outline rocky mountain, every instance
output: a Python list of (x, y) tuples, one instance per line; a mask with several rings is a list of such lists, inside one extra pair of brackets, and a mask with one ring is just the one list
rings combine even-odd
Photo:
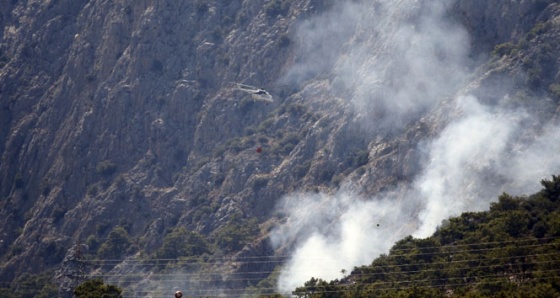
[[(443, 219), (462, 211), (483, 209), (504, 190), (521, 193), (537, 190), (539, 180), (558, 172), (558, 118), (560, 94), (559, 68), (560, 6), (555, 0), (435, 1), (387, 0), (369, 1), (269, 0), (193, 1), (13, 0), (0, 3), (0, 236), (0, 283), (14, 294), (24, 275), (53, 274), (61, 296), (71, 295), (72, 287), (83, 278), (101, 276), (130, 288), (117, 277), (142, 272), (139, 288), (150, 290), (159, 268), (129, 269), (143, 260), (201, 257), (211, 284), (187, 285), (233, 296), (269, 277), (273, 290), (287, 291), (310, 276), (295, 277), (294, 272), (312, 267), (298, 261), (316, 235), (324, 242), (315, 252), (334, 250), (353, 257), (337, 266), (328, 279), (345, 267), (365, 264), (404, 235), (428, 236)], [(344, 239), (346, 218), (359, 219), (358, 227), (381, 221), (386, 228), (383, 233), (364, 232), (364, 240)], [(275, 98), (271, 104), (253, 100), (250, 94), (235, 89), (235, 82), (266, 89)], [(190, 239), (179, 246), (196, 243), (191, 250), (180, 253), (167, 247), (172, 239)], [(84, 260), (96, 261), (119, 260), (111, 266), (77, 266)], [(185, 287), (185, 281), (173, 280), (163, 285)], [(357, 248), (350, 254), (332, 242)], [(252, 258), (273, 258), (280, 260), (251, 262)], [(125, 289), (126, 297), (145, 296)]]

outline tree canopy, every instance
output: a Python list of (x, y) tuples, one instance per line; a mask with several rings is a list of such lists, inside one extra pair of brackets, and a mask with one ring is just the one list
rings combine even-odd
[(74, 294), (79, 298), (121, 298), (122, 290), (116, 286), (103, 284), (103, 280), (99, 279), (94, 279), (85, 282), (81, 284), (75, 289)]
[(517, 197), (504, 193), (490, 206), (490, 210), (485, 212), (468, 212), (445, 221), (431, 237), (424, 239), (416, 239), (410, 236), (398, 241), (387, 254), (376, 259), (369, 265), (354, 268), (349, 276), (342, 279), (329, 282), (313, 278), (293, 291), (293, 296), (302, 297), (560, 297), (560, 291), (560, 230), (560, 178), (553, 175), (551, 180), (541, 180), (543, 190), (528, 197)]

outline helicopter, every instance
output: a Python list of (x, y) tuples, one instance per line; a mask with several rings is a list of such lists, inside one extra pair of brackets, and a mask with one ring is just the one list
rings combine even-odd
[(268, 104), (273, 102), (273, 98), (271, 94), (267, 91), (263, 89), (245, 84), (237, 83), (232, 82), (233, 85), (235, 90), (242, 91), (250, 94), (254, 101), (259, 101), (264, 102)]

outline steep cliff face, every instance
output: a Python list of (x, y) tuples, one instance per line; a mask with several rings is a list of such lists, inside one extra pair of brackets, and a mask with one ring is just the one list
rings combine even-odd
[[(212, 238), (231, 223), (253, 220), (262, 224), (263, 232), (227, 254), (242, 258), (275, 253), (268, 241), (266, 227), (284, 219), (274, 211), (281, 198), (297, 191), (333, 194), (341, 187), (352, 187), (358, 194), (371, 195), (415, 181), (428, 157), (420, 145), (439, 136), (449, 123), (464, 113), (456, 104), (456, 94), (472, 94), (491, 106), (525, 107), (536, 117), (525, 121), (532, 126), (524, 134), (530, 136), (554, 119), (558, 104), (559, 6), (551, 1), (459, 1), (441, 6), (438, 1), (420, 1), (411, 6), (407, 1), (342, 2), (332, 1), (259, 1), (255, 0), (139, 1), (54, 0), (50, 1), (9, 1), (0, 5), (0, 105), (0, 184), (1, 280), (9, 282), (24, 272), (36, 273), (57, 268), (71, 247), (93, 235), (103, 241), (115, 225), (125, 226), (136, 245), (129, 255), (139, 252), (152, 254), (162, 246), (165, 234), (180, 226)], [(275, 101), (268, 105), (232, 88), (232, 81), (263, 87), (273, 93)], [(256, 270), (243, 265), (229, 272)], [(280, 249), (296, 245), (293, 238)], [(490, 176), (503, 179), (504, 173), (494, 173)], [(427, 53), (426, 61), (414, 58)], [(431, 24), (435, 17), (442, 23)]]
[[(1, 274), (9, 280), (17, 272), (42, 270), (53, 265), (44, 262), (55, 249), (60, 258), (68, 245), (95, 232), (96, 223), (126, 221), (131, 223), (130, 233), (141, 236), (153, 222), (164, 222), (164, 227), (171, 227), (197, 209), (189, 207), (188, 202), (223, 199), (223, 192), (215, 187), (224, 184), (225, 193), (240, 196), (254, 171), (255, 156), (248, 154), (229, 159), (231, 166), (214, 157), (228, 152), (215, 153), (226, 141), (244, 135), (247, 127), (258, 125), (279, 103), (267, 107), (251, 102), (242, 94), (232, 94), (230, 82), (249, 82), (255, 85), (269, 85), (279, 77), (288, 59), (290, 43), (288, 33), (297, 16), (312, 8), (310, 2), (277, 6), (256, 1), (186, 1), (182, 2), (122, 1), (14, 1), (3, 5), (2, 57), (7, 60), (2, 69), (2, 147), (1, 188), (3, 208), (1, 253), (7, 258)], [(208, 233), (218, 226), (220, 218), (192, 225)], [(208, 195), (212, 188), (216, 195)], [(221, 217), (231, 215), (228, 210)], [(37, 268), (28, 268), (32, 262)]]

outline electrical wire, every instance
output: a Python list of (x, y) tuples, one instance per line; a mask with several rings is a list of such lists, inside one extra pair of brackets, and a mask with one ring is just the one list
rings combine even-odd
[[(223, 294), (230, 295), (243, 295), (249, 291), (245, 288), (217, 288), (212, 290), (209, 289), (205, 290), (192, 290), (191, 293), (198, 293), (195, 295), (189, 295), (189, 293), (186, 289), (183, 294), (187, 297), (207, 297), (211, 298), (216, 297), (224, 297)], [(416, 288), (453, 288), (463, 286), (469, 283), (461, 283), (447, 284), (441, 285), (402, 285), (390, 287), (373, 289), (371, 290), (404, 290)], [(169, 291), (129, 291), (134, 295), (140, 295), (138, 296), (129, 296), (128, 293), (123, 293), (123, 298), (134, 298), (147, 297), (146, 295), (151, 298), (169, 298)], [(340, 286), (340, 289), (334, 290), (317, 290), (313, 293), (319, 294), (338, 293), (340, 294), (353, 292), (357, 293), (364, 292), (359, 289), (353, 289), (348, 286)], [(475, 284), (480, 285), (491, 284), (509, 277), (505, 276), (496, 276), (494, 277), (485, 277), (492, 280), (475, 281)], [(555, 279), (560, 278), (556, 276), (554, 277), (538, 277), (529, 279), (532, 281), (537, 281)], [(271, 292), (274, 293), (277, 289), (268, 287), (269, 288), (260, 288), (256, 290)], [(224, 293), (217, 295), (207, 294), (209, 293)], [(153, 296), (155, 295), (163, 295), (161, 296)], [(168, 296), (162, 296), (166, 294)]]
[[(457, 256), (463, 253), (483, 252), (497, 250), (503, 250), (505, 245), (528, 243), (523, 245), (511, 246), (509, 247), (517, 250), (530, 249), (535, 247), (560, 246), (560, 243), (553, 242), (560, 237), (552, 237), (537, 239), (532, 238), (512, 241), (503, 241), (485, 242), (447, 246), (416, 247), (408, 249), (394, 249), (390, 251), (391, 255), (384, 255), (384, 258), (428, 256), (441, 257)], [(398, 269), (404, 267), (431, 266), (443, 264), (479, 262), (475, 269), (486, 269), (517, 265), (531, 265), (554, 264), (560, 261), (560, 253), (531, 254), (508, 256), (496, 258), (481, 258), (425, 263), (412, 263), (393, 265), (375, 265), (365, 266), (365, 270), (372, 269)], [(207, 272), (183, 273), (147, 273), (125, 274), (96, 274), (74, 275), (79, 278), (104, 278), (117, 279), (119, 283), (137, 283), (148, 278), (148, 282), (152, 282), (154, 277), (158, 278), (155, 282), (178, 283), (185, 282), (185, 279), (160, 279), (165, 277), (178, 278), (185, 278), (189, 281), (202, 283), (209, 282), (215, 283), (221, 280), (209, 278), (209, 276), (223, 277), (219, 272), (205, 271)], [(149, 259), (145, 260), (129, 259), (122, 260), (114, 259), (97, 259), (80, 261), (89, 264), (108, 265), (112, 263), (132, 267), (141, 266), (176, 265), (176, 266), (193, 264), (208, 265), (200, 263), (201, 257), (192, 258), (185, 258)], [(277, 256), (270, 255), (266, 256), (210, 258), (206, 261), (217, 261), (261, 265), (270, 265), (284, 262), (292, 256), (286, 255)], [(276, 271), (233, 272), (226, 275), (229, 277), (225, 282), (246, 282), (259, 281), (264, 278), (251, 276), (268, 276)], [(393, 272), (384, 272), (354, 273), (354, 277), (371, 277), (379, 275), (386, 275), (399, 274), (403, 275), (437, 271), (440, 269), (420, 269), (418, 270), (408, 270)], [(523, 263), (517, 264), (486, 265), (480, 266), (480, 262), (489, 262), (509, 258), (511, 262), (518, 261), (523, 261)], [(205, 291), (214, 293), (222, 291), (228, 292), (237, 291), (245, 292), (248, 288), (212, 288)], [(542, 261), (526, 262), (525, 258), (538, 258), (540, 257), (550, 257), (554, 259), (550, 261)], [(467, 249), (457, 250), (457, 248), (479, 247), (485, 245), (495, 245), (491, 247), (476, 249)], [(420, 250), (425, 251), (431, 249), (437, 249), (438, 251), (423, 253), (411, 253)], [(422, 282), (459, 279), (463, 277), (435, 280), (425, 280)], [(399, 284), (412, 283), (412, 280), (400, 280)], [(309, 258), (323, 263), (325, 258)], [(457, 271), (474, 268), (468, 267), (453, 269)], [(259, 288), (258, 290), (267, 291), (276, 289), (270, 288)], [(493, 277), (489, 276), (476, 276), (468, 278), (482, 278)], [(137, 277), (144, 278), (140, 280), (123, 280)], [(412, 252), (403, 254), (394, 254), (397, 252)], [(558, 270), (549, 270), (545, 272), (558, 272)], [(546, 271), (533, 271), (530, 273), (538, 273)], [(235, 276), (245, 276), (239, 279)], [(541, 242), (534, 244), (527, 242)], [(128, 298), (137, 296), (124, 296)], [(148, 291), (144, 293), (152, 293)]]
[[(498, 274), (492, 274), (475, 276), (463, 277), (438, 278), (436, 279), (426, 279), (417, 281), (411, 280), (405, 280), (381, 282), (376, 282), (374, 285), (380, 289), (387, 290), (401, 289), (404, 287), (412, 288), (413, 287), (441, 287), (449, 285), (453, 285), (458, 286), (470, 283), (472, 281), (466, 281), (461, 283), (447, 284), (440, 284), (436, 285), (430, 284), (419, 284), (422, 283), (429, 283), (454, 280), (460, 280), (481, 278), (488, 279), (495, 279), (499, 280), (505, 278), (510, 278), (513, 274), (504, 275), (502, 273)], [(215, 288), (213, 289), (202, 289), (192, 290), (195, 292), (199, 292), (203, 293), (208, 292), (221, 292), (241, 291), (246, 292), (248, 288)], [(531, 274), (550, 273), (555, 273), (560, 272), (560, 269), (551, 269), (549, 270), (532, 271)], [(550, 276), (548, 277), (532, 277), (528, 280), (532, 281), (542, 279), (553, 279), (557, 278), (560, 279), (560, 276)], [(276, 290), (276, 288), (268, 287), (263, 287), (255, 290), (267, 291)], [(152, 293), (163, 292), (161, 291), (142, 291), (134, 290), (130, 292), (143, 293)], [(351, 286), (351, 285), (342, 284), (336, 286), (340, 286), (342, 290)], [(302, 286), (301, 289), (310, 288), (318, 288), (315, 286), (310, 286), (308, 287)], [(322, 293), (335, 292), (341, 292), (339, 291), (317, 291)], [(392, 287), (379, 287), (383, 285), (389, 285)], [(486, 281), (474, 281), (474, 283), (480, 283)], [(406, 285), (404, 284), (418, 283), (413, 285)]]
[[(443, 251), (427, 253), (413, 253), (397, 255), (387, 255), (383, 258), (396, 258), (417, 257), (434, 256), (438, 257), (447, 256), (456, 256), (463, 253), (484, 252), (505, 249), (502, 247), (489, 248), (472, 250), (456, 250), (447, 252)], [(141, 266), (159, 266), (168, 265), (172, 260), (177, 263), (173, 265), (189, 265), (193, 264), (197, 265), (201, 265), (201, 260), (197, 260), (197, 262), (186, 262), (181, 259), (162, 259), (167, 260), (168, 264), (158, 263), (158, 259), (149, 259), (147, 260), (132, 260), (115, 264), (125, 266), (132, 266), (136, 267)], [(280, 263), (284, 263), (286, 259), (278, 260), (254, 261), (243, 262), (242, 260), (235, 259), (234, 263), (242, 263), (245, 265), (256, 265)], [(535, 244), (513, 247), (516, 249), (524, 249), (538, 247), (540, 248), (550, 246), (560, 246), (560, 243), (549, 243), (545, 244)], [(113, 260), (102, 261), (102, 259), (98, 259), (98, 262), (92, 263), (93, 264), (97, 263), (100, 265), (112, 265)], [(324, 258), (312, 257), (314, 258), (306, 258), (307, 261), (325, 262)], [(469, 260), (450, 260), (441, 263), (472, 261), (473, 259)], [(505, 258), (511, 258), (515, 256), (502, 257)], [(266, 256), (269, 258), (274, 258), (274, 256)], [(89, 261), (85, 261), (86, 265)], [(473, 260), (479, 260), (478, 258)], [(401, 266), (407, 266), (406, 264)]]
[[(188, 278), (189, 281), (202, 282), (216, 282), (216, 279), (202, 279), (212, 275), (223, 276), (219, 274), (205, 273), (166, 273), (146, 274), (139, 273), (135, 274), (97, 274), (81, 275), (76, 277), (91, 278), (110, 278), (117, 277), (127, 279), (137, 277), (147, 277), (145, 276), (160, 278), (164, 277), (181, 278)], [(361, 277), (367, 277), (381, 275), (393, 275), (395, 274), (406, 275), (414, 273), (421, 273), (439, 271), (442, 269), (424, 269), (420, 270), (411, 270), (388, 272), (377, 272), (355, 273), (351, 275)], [(556, 263), (560, 263), (560, 253), (551, 254), (529, 255), (518, 257), (519, 258), (539, 256), (555, 256), (559, 259), (547, 261), (524, 262), (516, 265), (525, 265), (524, 266)], [(500, 264), (452, 268), (457, 271), (468, 269), (497, 268), (501, 267), (514, 266), (514, 264), (509, 263), (505, 264)], [(229, 274), (227, 276), (265, 275), (273, 273), (275, 271), (256, 271), (254, 272), (241, 272)], [(257, 281), (263, 278), (259, 278), (243, 277), (245, 278), (227, 278), (227, 282), (236, 281)], [(388, 266), (382, 268), (398, 268), (404, 266), (428, 265), (430, 266), (435, 263), (412, 263), (412, 264)], [(479, 261), (479, 259), (452, 262), (442, 262), (439, 264), (464, 263), (474, 261)], [(164, 279), (160, 281), (185, 281), (181, 279)], [(128, 282), (132, 283), (139, 282), (136, 280), (123, 280), (124, 284)], [(505, 258), (493, 258), (492, 260), (507, 259)], [(370, 267), (373, 269), (378, 269), (378, 267)]]
[[(457, 263), (482, 262), (487, 262), (495, 260), (499, 260), (508, 259), (513, 262), (513, 261), (524, 258), (533, 258), (545, 256), (558, 256), (554, 254), (534, 254), (530, 255), (508, 256), (497, 258), (487, 259), (475, 258), (477, 259), (455, 260), (417, 264), (412, 263), (393, 265), (373, 265), (368, 267), (372, 269), (383, 269), (405, 267), (411, 267), (421, 265), (430, 266), (442, 264)], [(223, 274), (208, 272), (197, 272), (195, 273), (184, 273), (180, 274), (172, 273), (167, 274), (163, 273), (147, 273), (150, 278), (180, 277), (203, 280), (199, 277), (206, 277), (213, 275), (221, 276)], [(244, 276), (246, 280), (250, 281), (255, 280), (260, 280), (262, 276), (271, 274), (275, 271), (253, 271), (249, 272), (233, 272), (226, 275), (233, 278), (227, 279), (233, 281), (240, 280), (234, 276)], [(82, 275), (76, 277), (89, 278), (111, 278), (113, 277), (124, 278), (146, 277), (146, 273), (134, 274), (108, 274)], [(442, 256), (444, 255), (448, 257), (449, 254), (456, 254), (464, 252), (471, 252), (471, 250), (460, 250), (462, 251), (444, 252), (441, 251), (427, 254), (413, 254), (399, 255), (399, 257), (426, 255)], [(491, 244), (517, 243), (528, 242), (526, 241), (516, 241), (492, 242)], [(514, 247), (517, 249), (523, 249), (538, 246), (530, 244), (528, 245)], [(256, 264), (269, 264), (272, 262), (270, 261), (254, 261), (249, 263)], [(478, 251), (488, 251), (498, 249), (504, 249), (501, 247), (490, 248), (475, 250)], [(553, 243), (537, 245), (540, 247), (551, 245), (556, 245)], [(358, 275), (363, 276), (367, 273), (356, 273)], [(255, 275), (261, 276), (256, 278), (249, 278)], [(272, 258), (275, 256), (265, 256), (265, 258)], [(319, 258), (320, 262), (325, 260), (323, 258)], [(423, 270), (415, 270), (414, 272), (420, 272)], [(407, 273), (407, 271), (399, 271), (402, 273)], [(256, 258), (250, 257), (246, 259), (254, 259)], [(130, 266), (134, 266), (134, 264), (126, 264)], [(129, 281), (133, 283), (138, 281)], [(175, 260), (173, 259), (164, 259), (167, 260)], [(367, 266), (365, 270), (369, 270)], [(337, 271), (337, 268), (332, 269)], [(261, 259), (264, 257), (258, 257)]]
[[(560, 237), (549, 237), (547, 238), (540, 238), (536, 239), (534, 238), (506, 241), (482, 242), (478, 243), (438, 246), (423, 247), (419, 248), (418, 247), (406, 249), (391, 249), (390, 252), (392, 254), (403, 251), (411, 251), (420, 249), (424, 250), (435, 249), (448, 249), (460, 247), (468, 247), (478, 245), (502, 245), (519, 243), (532, 241), (533, 242), (540, 242), (559, 239)], [(134, 263), (157, 262), (153, 265), (163, 265), (158, 262), (187, 262), (191, 261), (194, 263), (198, 263), (202, 260), (200, 256), (196, 256), (194, 257), (168, 258), (152, 258), (144, 260), (130, 259), (95, 259), (85, 260), (85, 262), (94, 263), (105, 263), (105, 264), (113, 262), (117, 263), (130, 262)], [(278, 256), (272, 255), (262, 256), (240, 257), (234, 258), (230, 257), (210, 258), (214, 261), (231, 261), (247, 263), (251, 263), (251, 261), (245, 261), (243, 260), (262, 259), (280, 259), (269, 262), (281, 262), (292, 257), (289, 255), (280, 255)], [(484, 251), (494, 249), (500, 249), (501, 248), (479, 249), (473, 250), (469, 249), (465, 250), (453, 251), (453, 253), (458, 253), (468, 251)], [(535, 244), (530, 246), (556, 245), (560, 246), (560, 243), (549, 243), (545, 244)], [(423, 253), (424, 256), (432, 253)], [(401, 254), (397, 256), (404, 256), (407, 254)], [(392, 255), (387, 255), (384, 257), (392, 257)], [(410, 255), (421, 255), (416, 253), (415, 253)], [(264, 261), (256, 261), (256, 263), (262, 262)], [(150, 265), (152, 264), (148, 263), (146, 264)]]

